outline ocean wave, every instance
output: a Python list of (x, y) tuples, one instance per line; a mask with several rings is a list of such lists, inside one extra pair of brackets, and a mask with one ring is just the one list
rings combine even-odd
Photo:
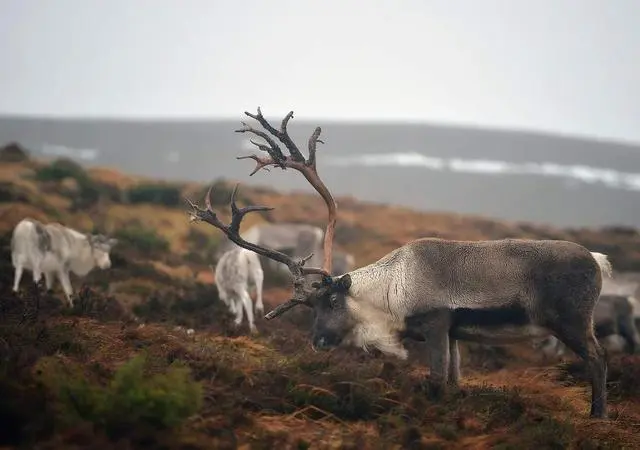
[(99, 154), (99, 150), (87, 148), (86, 149), (69, 147), (61, 145), (49, 144), (43, 144), (41, 150), (43, 154), (61, 157), (75, 158), (83, 160), (95, 160)]
[(640, 191), (640, 173), (632, 173), (620, 172), (613, 169), (593, 167), (585, 165), (565, 165), (549, 162), (529, 162), (519, 163), (497, 160), (449, 158), (444, 158), (425, 155), (417, 152), (405, 152), (403, 153), (375, 154), (362, 154), (353, 156), (328, 158), (324, 161), (331, 166), (354, 167), (360, 166), (371, 167), (420, 167), (431, 170), (492, 175), (531, 175), (545, 177), (557, 177), (589, 184), (601, 184), (609, 188)]

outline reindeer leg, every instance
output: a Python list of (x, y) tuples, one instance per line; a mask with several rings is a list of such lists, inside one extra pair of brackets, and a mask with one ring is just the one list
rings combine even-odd
[(18, 263), (15, 268), (13, 292), (18, 292), (20, 283), (23, 273), (24, 268), (22, 263)]
[(260, 272), (255, 274), (255, 280), (254, 280), (256, 291), (256, 301), (255, 308), (257, 313), (261, 315), (264, 313), (263, 296), (263, 276), (262, 272)]
[[(433, 314), (421, 324), (421, 329), (425, 334), (426, 339), (429, 350), (429, 358), (430, 374), (428, 383), (432, 391), (432, 395), (436, 398), (440, 398), (447, 394), (450, 374), (451, 363), (451, 354), (452, 346), (457, 347), (454, 341), (450, 340), (451, 317), (448, 311), (440, 311)], [(459, 354), (456, 358), (456, 363), (459, 362)]]
[[(241, 294), (241, 300), (244, 307), (249, 325), (250, 331), (252, 333), (256, 333), (257, 331), (254, 323), (253, 306), (251, 298), (245, 289)], [(238, 308), (241, 309), (243, 305), (238, 305)]]
[(63, 269), (58, 270), (58, 277), (62, 285), (65, 296), (70, 307), (73, 307), (73, 291), (71, 283), (69, 277), (69, 273)]
[(34, 284), (38, 285), (39, 284), (42, 277), (42, 271), (38, 264), (34, 264), (33, 267), (32, 276), (33, 274), (33, 280)]
[(573, 323), (569, 322), (563, 326), (554, 327), (554, 332), (558, 338), (578, 356), (587, 363), (592, 379), (592, 394), (590, 416), (594, 418), (607, 418), (607, 395), (606, 386), (607, 368), (606, 355), (604, 350), (600, 345), (595, 336), (590, 321), (586, 323)]
[(430, 381), (435, 389), (435, 397), (440, 397), (446, 394), (449, 375), (450, 360), (449, 335), (445, 330), (439, 330), (439, 332), (430, 333), (429, 339), (430, 351), (429, 359), (430, 365)]
[(50, 291), (52, 288), (53, 284), (54, 276), (51, 272), (45, 271), (44, 273), (45, 279), (45, 283), (47, 291)]
[(235, 311), (236, 317), (234, 321), (234, 322), (237, 328), (238, 327), (242, 324), (243, 316), (243, 310), (241, 300), (238, 298), (234, 297), (231, 301), (235, 306)]
[(458, 344), (458, 341), (449, 337), (449, 350), (450, 358), (449, 379), (448, 381), (451, 386), (458, 386), (461, 374), (460, 373), (460, 356)]

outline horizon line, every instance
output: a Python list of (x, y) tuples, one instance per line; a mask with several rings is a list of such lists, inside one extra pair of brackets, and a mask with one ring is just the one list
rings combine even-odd
[[(315, 116), (296, 120), (296, 123), (325, 122), (331, 124), (372, 125), (378, 124), (393, 125), (429, 126), (452, 129), (466, 129), (480, 131), (526, 134), (536, 136), (550, 136), (567, 139), (589, 141), (596, 141), (632, 147), (640, 147), (640, 141), (635, 141), (631, 139), (603, 135), (579, 133), (536, 128), (530, 128), (523, 126), (513, 127), (493, 125), (485, 125), (478, 123), (428, 119), (408, 118), (348, 118)], [(64, 121), (93, 122), (101, 121), (106, 122), (145, 123), (151, 122), (166, 123), (207, 122), (241, 122), (244, 115), (244, 110), (240, 118), (223, 115), (193, 116), (145, 116), (73, 115), (10, 113), (0, 111), (0, 119), (22, 119)]]

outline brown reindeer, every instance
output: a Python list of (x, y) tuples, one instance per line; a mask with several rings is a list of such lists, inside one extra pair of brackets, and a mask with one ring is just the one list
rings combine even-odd
[[(208, 194), (205, 210), (192, 203), (191, 220), (207, 222), (220, 230), (238, 245), (286, 265), (293, 276), (293, 298), (277, 307), (264, 317), (269, 321), (297, 305), (312, 307), (315, 316), (312, 334), (313, 348), (327, 350), (345, 342), (365, 348), (377, 348), (384, 353), (406, 359), (408, 355), (400, 340), (403, 335), (423, 338), (429, 342), (431, 379), (442, 391), (450, 384), (456, 385), (460, 377), (458, 340), (492, 343), (511, 343), (517, 340), (545, 336), (550, 332), (588, 363), (592, 376), (591, 417), (606, 418), (606, 363), (603, 351), (593, 333), (593, 310), (601, 290), (603, 274), (610, 275), (611, 267), (605, 255), (591, 252), (578, 244), (566, 241), (509, 239), (490, 241), (467, 241), (427, 238), (414, 240), (394, 250), (375, 262), (342, 275), (332, 277), (332, 250), (337, 208), (333, 197), (318, 175), (316, 164), (316, 149), (322, 129), (316, 128), (308, 142), (307, 160), (288, 135), (287, 125), (294, 112), (286, 115), (279, 129), (274, 128), (264, 117), (258, 107), (258, 114), (244, 113), (259, 122), (266, 132), (254, 128), (243, 122), (243, 128), (235, 131), (252, 133), (264, 139), (264, 143), (250, 141), (267, 155), (237, 157), (257, 161), (253, 173), (270, 166), (298, 170), (323, 198), (328, 209), (328, 221), (324, 237), (323, 268), (304, 267), (308, 258), (294, 259), (283, 253), (245, 241), (239, 234), (240, 221), (249, 212), (271, 210), (263, 206), (238, 207), (235, 202), (235, 189), (231, 201), (232, 219), (228, 225), (221, 222), (212, 209)], [(304, 277), (311, 274), (321, 275), (321, 280), (308, 287)], [(284, 155), (275, 138), (287, 148), (289, 155)]]

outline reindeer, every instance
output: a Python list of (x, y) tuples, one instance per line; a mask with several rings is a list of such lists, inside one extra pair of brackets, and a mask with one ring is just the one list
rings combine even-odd
[[(610, 276), (612, 268), (606, 255), (592, 252), (580, 245), (569, 241), (509, 239), (490, 241), (468, 241), (431, 238), (416, 239), (390, 252), (377, 261), (339, 276), (332, 276), (332, 244), (335, 230), (337, 210), (336, 202), (318, 174), (316, 164), (316, 147), (320, 140), (321, 127), (316, 127), (308, 142), (308, 159), (304, 157), (287, 132), (287, 125), (294, 112), (288, 112), (278, 130), (266, 120), (259, 107), (256, 114), (244, 114), (258, 121), (266, 132), (245, 124), (235, 132), (257, 134), (264, 142), (250, 141), (267, 154), (242, 156), (236, 159), (252, 159), (257, 163), (251, 175), (269, 166), (298, 170), (322, 197), (328, 209), (328, 220), (324, 235), (322, 268), (304, 267), (310, 256), (296, 260), (281, 252), (246, 241), (239, 234), (240, 224), (245, 214), (273, 209), (268, 207), (251, 205), (240, 208), (235, 203), (237, 185), (231, 197), (232, 218), (229, 224), (221, 222), (211, 206), (209, 189), (203, 209), (189, 200), (192, 221), (203, 221), (222, 231), (237, 245), (287, 265), (293, 277), (293, 298), (270, 311), (264, 318), (271, 320), (298, 305), (305, 305), (313, 309), (312, 345), (315, 349), (329, 350), (343, 343), (359, 346), (364, 349), (375, 348), (406, 361), (409, 355), (399, 339), (404, 335), (422, 335), (430, 344), (430, 378), (440, 394), (444, 394), (450, 385), (456, 386), (460, 378), (458, 340), (490, 343), (505, 343), (553, 334), (584, 360), (590, 368), (592, 391), (590, 416), (600, 418), (606, 417), (606, 362), (604, 352), (595, 337), (593, 327), (593, 310), (601, 290), (603, 275)], [(321, 275), (321, 280), (307, 287), (305, 281), (306, 275)], [(285, 156), (274, 137), (287, 148), (289, 155)]]
[(235, 325), (240, 326), (243, 319), (243, 305), (246, 314), (250, 330), (253, 334), (257, 331), (254, 323), (253, 304), (249, 292), (249, 283), (252, 282), (256, 290), (256, 301), (255, 308), (257, 313), (263, 313), (264, 309), (262, 298), (263, 278), (263, 271), (257, 254), (242, 248), (235, 248), (224, 253), (217, 263), (215, 269), (210, 265), (209, 267), (214, 273), (220, 299), (226, 304), (232, 314), (235, 314)]
[(15, 270), (13, 291), (17, 293), (24, 268), (32, 271), (33, 281), (38, 284), (44, 272), (46, 289), (51, 289), (56, 275), (60, 281), (69, 305), (73, 306), (72, 294), (73, 290), (69, 277), (70, 271), (81, 277), (86, 275), (96, 266), (103, 270), (111, 267), (109, 252), (118, 240), (99, 234), (84, 234), (70, 228), (57, 223), (44, 224), (32, 218), (25, 218), (18, 223), (13, 231), (11, 243), (12, 261)]

